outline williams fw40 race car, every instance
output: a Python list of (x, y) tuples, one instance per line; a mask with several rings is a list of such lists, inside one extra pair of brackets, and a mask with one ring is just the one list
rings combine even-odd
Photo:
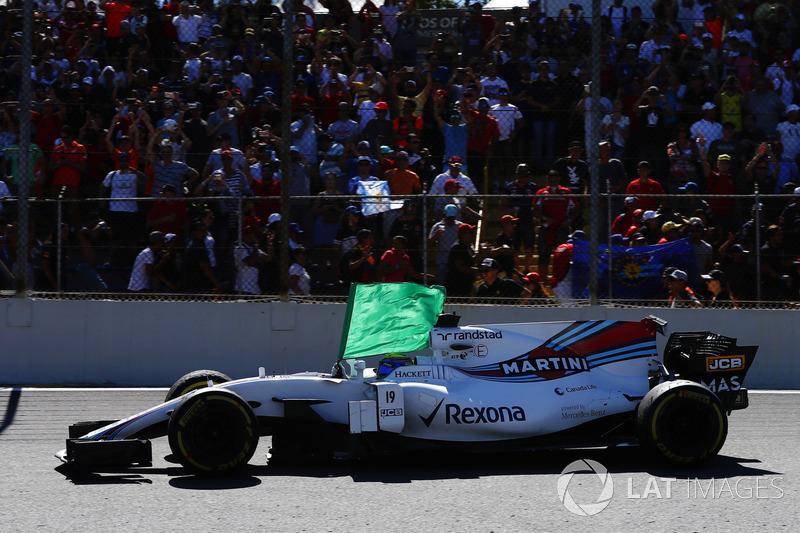
[(351, 292), (338, 359), (332, 372), (266, 376), (262, 367), (257, 377), (233, 380), (216, 371), (195, 371), (179, 379), (168, 393), (165, 402), (123, 420), (79, 423), (71, 426), (66, 448), (55, 455), (66, 463), (91, 470), (151, 465), (150, 439), (167, 435), (173, 456), (188, 470), (199, 475), (224, 475), (244, 466), (253, 456), (261, 436), (272, 435), (271, 462), (273, 458), (324, 457), (353, 458), (379, 454), (438, 449), (493, 451), (641, 445), (665, 461), (692, 466), (718, 454), (728, 434), (727, 415), (749, 404), (743, 380), (754, 359), (758, 347), (738, 346), (735, 339), (708, 332), (672, 333), (661, 357), (657, 351), (656, 335), (664, 332), (665, 322), (653, 316), (636, 322), (606, 320), (565, 322), (472, 325), (460, 326), (458, 316), (443, 314), (444, 294), (442, 288), (403, 284), (355, 285)]

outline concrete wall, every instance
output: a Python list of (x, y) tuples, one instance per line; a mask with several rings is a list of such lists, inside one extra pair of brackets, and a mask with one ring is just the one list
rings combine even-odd
[[(235, 378), (256, 375), (259, 366), (264, 366), (268, 374), (311, 370), (328, 371), (336, 358), (345, 311), (345, 304), (247, 303), (123, 302), (99, 301), (61, 301), (12, 298), (0, 301), (0, 385), (100, 385), (169, 386), (178, 377), (194, 369), (209, 368), (219, 370)], [(670, 322), (668, 331), (711, 331), (738, 338), (740, 344), (759, 344), (760, 350), (745, 383), (749, 388), (773, 388), (800, 389), (800, 314), (796, 311), (695, 310), (592, 308), (523, 308), (507, 306), (446, 306), (445, 311), (457, 311), (462, 317), (461, 324), (603, 319), (638, 320), (652, 313)]]

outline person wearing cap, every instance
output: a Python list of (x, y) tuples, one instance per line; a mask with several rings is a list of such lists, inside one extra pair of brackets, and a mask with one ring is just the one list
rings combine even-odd
[[(746, 155), (749, 150), (738, 138), (737, 133), (737, 126), (731, 121), (725, 121), (722, 125), (722, 137), (707, 145), (707, 152), (708, 156), (711, 161), (717, 161), (718, 156), (722, 154), (729, 154), (731, 158), (730, 174), (737, 179), (745, 180), (742, 172), (747, 162)], [(692, 168), (696, 168), (696, 163), (699, 158), (697, 151), (697, 146), (694, 142), (692, 143), (694, 155)], [(696, 170), (693, 178), (699, 176)], [(689, 179), (686, 181), (699, 181), (696, 179)], [(744, 190), (743, 186), (740, 190)]]
[(468, 111), (452, 108), (444, 110), (444, 118), (442, 117), (443, 109), (447, 107), (447, 97), (437, 93), (432, 96), (433, 104), (434, 118), (441, 133), (444, 144), (443, 165), (443, 173), (448, 170), (449, 161), (451, 157), (459, 157), (462, 162), (462, 172), (469, 173), (466, 167), (467, 159), (467, 151), (468, 129), (465, 115)]
[(349, 180), (348, 189), (348, 194), (357, 194), (358, 188), (360, 182), (376, 181), (380, 181), (379, 178), (373, 175), (373, 160), (367, 156), (360, 156), (356, 158), (355, 162), (357, 170), (357, 174)]
[(667, 287), (670, 293), (668, 300), (670, 308), (701, 308), (703, 306), (692, 290), (687, 288), (688, 278), (687, 273), (679, 269), (675, 269), (668, 274), (665, 273), (664, 279)]
[(643, 236), (645, 240), (645, 244), (650, 245), (657, 244), (663, 235), (661, 228), (662, 225), (659, 221), (657, 213), (649, 209), (642, 214), (642, 225), (634, 234)]
[(130, 166), (130, 158), (127, 152), (119, 152), (117, 162), (120, 169), (109, 172), (103, 181), (104, 192), (112, 199), (109, 203), (109, 222), (113, 229), (115, 237), (118, 243), (124, 246), (136, 246), (140, 232), (141, 220), (136, 200), (128, 200), (139, 197), (139, 187), (147, 181), (146, 175)]
[(715, 225), (720, 225), (725, 231), (733, 231), (736, 224), (736, 201), (732, 196), (737, 194), (737, 188), (730, 170), (731, 156), (727, 154), (720, 154), (717, 158), (717, 170), (713, 170), (707, 156), (707, 146), (705, 138), (701, 136), (697, 140), (698, 151), (704, 176), (708, 185), (708, 193), (712, 195), (708, 201), (710, 213)]
[(710, 217), (710, 208), (708, 202), (699, 195), (701, 191), (698, 184), (690, 181), (683, 186), (678, 188), (679, 195), (669, 207), (664, 209), (664, 212), (671, 213), (678, 213), (685, 219), (695, 216), (697, 212), (701, 212)]
[(361, 135), (370, 145), (373, 156), (377, 154), (383, 144), (392, 139), (394, 135), (393, 128), (393, 123), (389, 116), (389, 109), (388, 104), (384, 101), (378, 101), (374, 106), (372, 110), (374, 117), (367, 121), (362, 130)]
[(140, 251), (134, 260), (127, 288), (128, 291), (140, 293), (152, 288), (154, 279), (158, 279), (165, 285), (169, 286), (172, 284), (156, 269), (156, 255), (163, 246), (164, 240), (164, 234), (159, 231), (154, 231), (149, 234), (148, 240), (149, 246)]
[(634, 196), (629, 196), (624, 199), (624, 212), (617, 216), (612, 223), (611, 232), (616, 234), (620, 234), (624, 236), (628, 234), (631, 227), (635, 227), (636, 225), (634, 218), (635, 211), (640, 210), (639, 205), (639, 199)]
[(577, 204), (571, 197), (572, 191), (568, 188), (561, 185), (561, 174), (554, 168), (547, 173), (547, 186), (542, 188), (537, 191), (532, 202), (535, 217), (541, 220), (538, 239), (538, 270), (542, 275), (546, 275), (552, 254), (554, 249), (567, 240), (571, 227), (571, 222), (578, 208)]
[(345, 208), (345, 213), (340, 222), (340, 225), (333, 242), (334, 248), (343, 253), (354, 247), (357, 243), (357, 235), (360, 230), (365, 228), (365, 222), (360, 209), (354, 205), (350, 205)]
[(663, 244), (676, 241), (682, 237), (680, 231), (683, 227), (683, 225), (671, 220), (668, 220), (662, 224), (661, 229), (662, 237), (656, 244)]
[(638, 178), (632, 181), (627, 185), (626, 194), (630, 196), (637, 196), (639, 199), (639, 205), (642, 210), (652, 210), (657, 211), (663, 200), (663, 196), (665, 192), (660, 183), (651, 178), (651, 165), (649, 161), (643, 160), (638, 163), (637, 168)]
[(515, 179), (507, 183), (503, 191), (503, 195), (500, 200), (500, 205), (508, 215), (518, 219), (514, 238), (513, 249), (520, 250), (523, 243), (526, 249), (533, 250), (535, 242), (535, 225), (533, 217), (533, 209), (530, 199), (539, 189), (536, 184), (530, 181), (530, 175), (531, 171), (529, 165), (525, 163), (521, 163), (516, 166)]
[(500, 217), (501, 231), (495, 236), (487, 250), (487, 256), (497, 261), (499, 267), (500, 275), (504, 277), (511, 277), (516, 273), (521, 274), (516, 271), (515, 264), (516, 254), (514, 246), (516, 228), (519, 220), (509, 215), (504, 215)]
[(704, 305), (708, 308), (718, 308), (731, 309), (740, 307), (733, 298), (727, 278), (724, 272), (718, 269), (715, 269), (706, 274), (701, 275), (701, 279), (705, 282), (707, 297)]
[(710, 143), (722, 137), (722, 124), (716, 121), (716, 107), (714, 103), (709, 101), (704, 103), (701, 108), (702, 110), (703, 118), (691, 125), (690, 130), (691, 138), (696, 139), (701, 135), (705, 137), (706, 141)]
[(556, 303), (549, 295), (545, 289), (539, 273), (532, 271), (522, 277), (522, 283), (524, 290), (518, 305), (552, 305)]
[(463, 159), (459, 156), (451, 156), (447, 162), (447, 169), (436, 177), (430, 187), (429, 194), (436, 195), (445, 194), (445, 183), (449, 180), (453, 180), (458, 184), (459, 188), (458, 194), (462, 195), (473, 194), (477, 194), (478, 192), (473, 182), (467, 175), (463, 173)]
[[(516, 135), (523, 125), (523, 115), (517, 106), (509, 102), (509, 90), (507, 86), (497, 88), (497, 96), (498, 102), (492, 106), (488, 114), (497, 120), (499, 132), (493, 151), (493, 159), (496, 163), (493, 172), (497, 177), (506, 176), (510, 171), (512, 161), (516, 151)], [(499, 190), (501, 188), (499, 182), (495, 188)]]
[(636, 106), (640, 127), (637, 137), (639, 143), (638, 158), (651, 162), (655, 180), (662, 180), (667, 177), (668, 167), (668, 161), (666, 157), (666, 147), (668, 139), (669, 128), (667, 124), (667, 118), (675, 112), (668, 104), (666, 99), (656, 86), (649, 86), (637, 101)]
[(777, 136), (777, 140), (782, 142), (783, 147), (783, 155), (787, 160), (794, 161), (800, 150), (800, 106), (795, 104), (791, 104), (786, 107), (786, 121), (779, 123), (776, 130)]
[(223, 132), (217, 136), (217, 147), (209, 154), (205, 165), (201, 174), (201, 179), (207, 184), (208, 178), (212, 173), (222, 169), (223, 165), (222, 156), (222, 152), (229, 152), (232, 156), (232, 164), (233, 168), (240, 170), (247, 178), (249, 184), (254, 180), (247, 159), (241, 150), (232, 145), (232, 137), (227, 133)]
[(494, 300), (490, 303), (497, 304), (508, 304), (515, 305), (519, 303), (519, 298), (524, 296), (525, 292), (525, 287), (517, 281), (507, 277), (501, 277), (501, 267), (497, 260), (492, 258), (487, 257), (481, 263), (479, 269), (481, 277), (483, 281), (476, 289), (476, 297), (483, 298), (497, 298), (500, 300)]
[[(362, 132), (369, 121), (376, 117), (376, 106), (382, 102), (381, 97), (383, 93), (384, 89), (383, 85), (374, 79), (375, 75), (374, 69), (370, 64), (367, 68), (372, 70), (372, 75), (371, 83), (351, 81), (359, 96), (356, 113), (358, 117), (359, 126)], [(380, 107), (384, 110), (388, 110), (388, 104), (384, 101)], [(356, 69), (351, 77), (351, 80), (360, 73)]]
[(452, 203), (444, 207), (442, 219), (433, 224), (428, 235), (428, 245), (435, 250), (435, 258), (437, 283), (441, 285), (445, 284), (448, 267), (448, 258), (450, 249), (458, 240), (458, 228), (462, 223), (458, 218), (458, 207)]

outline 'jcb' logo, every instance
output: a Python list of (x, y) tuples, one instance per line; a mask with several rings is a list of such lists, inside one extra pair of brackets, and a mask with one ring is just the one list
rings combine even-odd
[(728, 355), (726, 356), (711, 356), (706, 358), (706, 372), (712, 372), (727, 371), (740, 369), (744, 367), (744, 355)]

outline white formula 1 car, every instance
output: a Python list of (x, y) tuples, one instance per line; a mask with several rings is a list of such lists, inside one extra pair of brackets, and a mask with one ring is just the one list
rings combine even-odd
[[(121, 466), (150, 465), (152, 457), (149, 439), (166, 435), (175, 458), (187, 469), (200, 475), (223, 475), (244, 466), (253, 456), (260, 436), (272, 435), (272, 457), (351, 457), (425, 449), (454, 448), (465, 450), (526, 450), (596, 446), (641, 445), (674, 464), (695, 464), (717, 455), (726, 438), (730, 411), (748, 406), (748, 395), (742, 384), (758, 348), (737, 346), (735, 339), (708, 332), (671, 334), (662, 357), (657, 353), (656, 337), (666, 323), (652, 316), (639, 322), (589, 321), (458, 326), (458, 316), (441, 314), (443, 294), (427, 313), (434, 316), (429, 325), (420, 317), (411, 318), (417, 327), (424, 325), (427, 351), (383, 355), (377, 366), (340, 348), (340, 358), (331, 373), (303, 373), (281, 376), (260, 376), (234, 380), (214, 371), (199, 371), (188, 374), (173, 385), (164, 403), (120, 421), (86, 422), (71, 426), (66, 449), (55, 455), (69, 464), (95, 470)], [(349, 308), (343, 344), (360, 344), (353, 336), (353, 319), (360, 311)], [(387, 327), (386, 321), (361, 320), (362, 327)], [(363, 332), (362, 341), (381, 337), (373, 332)], [(419, 300), (406, 298), (401, 301), (413, 309)], [(433, 291), (440, 289), (412, 286), (412, 290)]]

